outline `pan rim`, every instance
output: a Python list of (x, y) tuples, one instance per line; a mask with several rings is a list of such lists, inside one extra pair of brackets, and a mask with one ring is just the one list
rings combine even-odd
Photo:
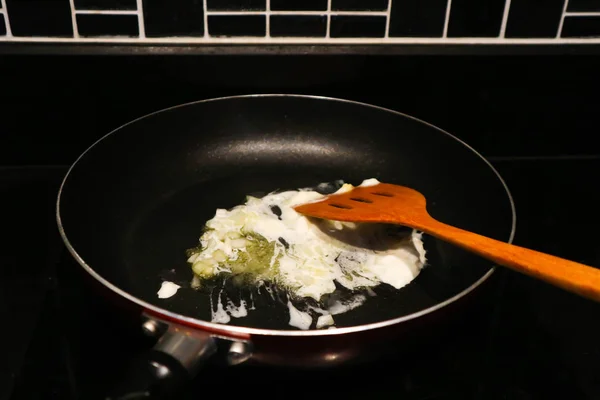
[(316, 95), (272, 93), (270, 94), (251, 94), (220, 97), (189, 102), (161, 109), (142, 116), (128, 122), (114, 129), (97, 140), (78, 156), (69, 168), (62, 181), (58, 192), (56, 204), (56, 220), (61, 238), (69, 252), (81, 267), (93, 278), (107, 288), (121, 297), (136, 304), (146, 310), (170, 320), (179, 322), (199, 329), (203, 329), (225, 335), (239, 336), (243, 335), (312, 337), (317, 336), (328, 336), (362, 332), (394, 325), (424, 316), (452, 304), (467, 295), (478, 287), (492, 275), (497, 267), (493, 264), (485, 274), (471, 285), (455, 295), (435, 305), (411, 314), (378, 322), (334, 329), (294, 331), (254, 328), (214, 323), (185, 316), (151, 304), (129, 293), (110, 282), (93, 269), (77, 252), (70, 242), (63, 226), (60, 211), (60, 206), (63, 189), (71, 172), (82, 158), (98, 144), (110, 136), (131, 124), (159, 113), (203, 103), (248, 98), (271, 98), (286, 97), (321, 100), (358, 105), (395, 114), (426, 125), (455, 140), (471, 151), (483, 161), (497, 177), (504, 188), (510, 204), (512, 217), (511, 230), (507, 243), (512, 243), (516, 229), (516, 211), (514, 201), (506, 182), (490, 162), (471, 146), (445, 130), (425, 121), (398, 111), (375, 105), (352, 100)]

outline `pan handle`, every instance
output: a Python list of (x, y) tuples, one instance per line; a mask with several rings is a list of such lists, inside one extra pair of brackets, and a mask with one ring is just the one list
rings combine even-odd
[(149, 353), (137, 358), (132, 362), (119, 383), (114, 388), (104, 400), (172, 399), (176, 397), (178, 392), (184, 388), (186, 383), (191, 377), (188, 371), (176, 360), (167, 354), (155, 351), (150, 351)]
[(126, 374), (105, 400), (171, 399), (176, 397), (177, 393), (183, 389), (185, 385), (195, 374), (201, 365), (216, 352), (216, 340), (208, 333), (185, 330), (176, 326), (169, 326), (168, 330), (163, 334), (153, 349), (146, 354), (133, 360)]

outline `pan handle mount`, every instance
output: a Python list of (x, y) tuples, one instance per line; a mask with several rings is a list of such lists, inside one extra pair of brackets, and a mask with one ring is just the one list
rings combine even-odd
[[(120, 382), (104, 400), (170, 399), (174, 398), (196, 374), (203, 364), (217, 352), (217, 348), (223, 345), (218, 343), (220, 339), (208, 333), (153, 319), (146, 319), (142, 327), (145, 333), (154, 336), (160, 336), (154, 347), (145, 354), (133, 360), (127, 372)], [(226, 357), (226, 361), (229, 365), (242, 363), (250, 357), (251, 351), (249, 343), (239, 342), (231, 342)]]
[(217, 347), (214, 337), (207, 333), (188, 330), (174, 325), (170, 325), (166, 332), (160, 338), (152, 350), (171, 356), (191, 375), (195, 375), (201, 364), (216, 352)]

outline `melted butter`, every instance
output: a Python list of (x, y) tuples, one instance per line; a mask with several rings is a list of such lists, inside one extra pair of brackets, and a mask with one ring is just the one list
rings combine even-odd
[(340, 301), (336, 301), (331, 305), (329, 306), (328, 311), (333, 315), (341, 314), (349, 311), (362, 305), (366, 301), (366, 297), (363, 295), (357, 295), (347, 301), (342, 302)]
[(180, 286), (172, 282), (168, 281), (163, 281), (161, 285), (161, 287), (157, 293), (158, 297), (162, 299), (170, 298), (171, 297), (176, 294), (176, 293), (180, 287)]
[[(334, 293), (337, 284), (351, 290), (365, 290), (371, 295), (375, 294), (371, 289), (382, 283), (386, 283), (398, 289), (408, 284), (419, 274), (426, 261), (421, 234), (415, 231), (404, 237), (391, 235), (380, 224), (357, 224), (306, 218), (295, 211), (293, 206), (322, 199), (326, 196), (310, 190), (296, 190), (269, 194), (262, 198), (248, 197), (246, 203), (229, 210), (219, 209), (206, 225), (208, 229), (200, 239), (201, 249), (190, 255), (188, 260), (193, 266), (196, 281), (216, 276), (221, 273), (243, 274), (259, 285), (265, 282), (271, 282), (283, 287), (297, 298), (309, 297), (319, 301), (323, 295)], [(212, 321), (222, 323), (247, 315), (246, 302), (236, 306), (229, 302), (224, 305), (219, 297), (218, 303), (212, 309)], [(366, 296), (358, 295), (350, 302), (330, 305), (330, 309), (324, 309), (316, 323), (318, 327), (333, 325), (333, 315), (348, 311), (364, 303)], [(313, 319), (310, 314), (299, 310), (288, 301), (291, 325), (301, 329), (309, 329)], [(360, 186), (370, 186), (380, 183), (375, 179), (366, 179)], [(348, 192), (353, 189), (352, 185), (344, 184), (336, 193)], [(274, 297), (269, 286), (264, 286), (270, 296)]]
[(312, 317), (309, 313), (300, 311), (288, 300), (287, 304), (290, 316), (289, 323), (290, 326), (296, 327), (303, 330), (308, 330), (312, 323)]
[(371, 178), (363, 181), (359, 186), (364, 187), (374, 186), (380, 183), (377, 179), (373, 178)]
[[(211, 318), (211, 322), (225, 324), (230, 322), (231, 318), (241, 318), (248, 315), (247, 302), (243, 299), (241, 300), (239, 305), (234, 304), (232, 300), (226, 298), (226, 306), (223, 302), (223, 289), (218, 291), (216, 306), (213, 302), (213, 293), (211, 292), (210, 296)], [(250, 309), (254, 309), (252, 305)]]
[(211, 318), (211, 322), (216, 323), (220, 323), (225, 324), (230, 322), (231, 318), (225, 309), (223, 305), (221, 297), (222, 291), (220, 291), (217, 297), (217, 303), (215, 308), (215, 306), (212, 299), (213, 297), (212, 291), (210, 296)]
[(327, 314), (325, 315), (319, 316), (317, 320), (316, 326), (317, 330), (325, 327), (334, 325), (334, 320), (331, 314)]

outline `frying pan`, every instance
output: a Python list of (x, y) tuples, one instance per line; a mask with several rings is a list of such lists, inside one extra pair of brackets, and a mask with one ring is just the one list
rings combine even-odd
[[(142, 316), (141, 323), (146, 332), (157, 337), (156, 346), (133, 368), (134, 376), (117, 389), (112, 398), (166, 397), (194, 375), (209, 357), (222, 357), (231, 364), (248, 362), (311, 367), (343, 364), (394, 345), (394, 341), (423, 331), (439, 318), (451, 316), (495, 270), (492, 264), (453, 246), (426, 236), (424, 240), (428, 263), (415, 280), (398, 291), (382, 283), (363, 306), (336, 316), (336, 329), (299, 330), (289, 325), (289, 315), (282, 295), (257, 297), (257, 307), (244, 318), (234, 318), (227, 324), (211, 323), (211, 312), (220, 291), (191, 289), (192, 270), (186, 260), (185, 249), (196, 246), (204, 224), (218, 208), (229, 208), (242, 203), (246, 195), (313, 186), (342, 179), (355, 185), (367, 178), (413, 187), (427, 196), (430, 215), (440, 220), (499, 240), (512, 241), (515, 229), (515, 210), (509, 191), (495, 169), (471, 147), (437, 127), (404, 114), (371, 105), (331, 98), (293, 95), (248, 95), (200, 101), (155, 112), (122, 126), (97, 141), (78, 158), (65, 176), (57, 200), (57, 221), (63, 241), (73, 257), (110, 299)], [(157, 292), (163, 279), (183, 286), (172, 298), (159, 300)]]

